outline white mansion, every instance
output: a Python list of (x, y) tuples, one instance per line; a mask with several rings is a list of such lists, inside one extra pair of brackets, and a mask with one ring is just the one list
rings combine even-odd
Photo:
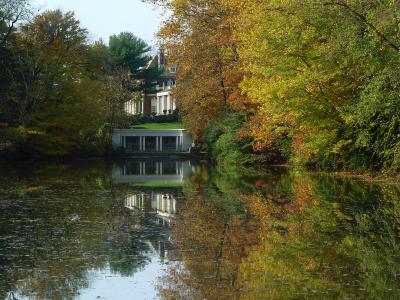
[(129, 114), (136, 115), (140, 114), (145, 115), (159, 115), (172, 113), (176, 108), (175, 100), (172, 95), (172, 89), (176, 84), (176, 66), (166, 67), (166, 57), (164, 51), (160, 50), (158, 54), (149, 62), (146, 68), (149, 69), (157, 69), (164, 72), (160, 76), (159, 80), (151, 83), (153, 86), (150, 92), (145, 93), (141, 100), (132, 100), (125, 103), (125, 111)]

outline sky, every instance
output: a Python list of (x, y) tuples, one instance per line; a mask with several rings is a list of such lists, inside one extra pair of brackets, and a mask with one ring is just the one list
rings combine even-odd
[(80, 21), (82, 26), (88, 29), (90, 33), (89, 36), (93, 41), (102, 38), (105, 43), (108, 43), (109, 36), (125, 31), (128, 31), (143, 39), (152, 46), (156, 46), (156, 39), (154, 35), (158, 30), (162, 17), (162, 11), (149, 4), (144, 3), (139, 0), (114, 0), (110, 1), (102, 0), (33, 0), (32, 3), (37, 10), (41, 12), (47, 9), (60, 9), (65, 12), (71, 10), (75, 11), (76, 17)]

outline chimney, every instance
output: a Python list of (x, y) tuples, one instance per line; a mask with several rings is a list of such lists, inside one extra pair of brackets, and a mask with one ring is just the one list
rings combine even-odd
[(158, 58), (158, 64), (160, 69), (164, 67), (166, 63), (165, 58), (165, 50), (161, 48), (159, 49)]

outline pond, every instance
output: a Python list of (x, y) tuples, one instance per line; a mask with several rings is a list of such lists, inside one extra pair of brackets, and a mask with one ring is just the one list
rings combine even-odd
[(136, 160), (132, 159), (110, 162), (94, 161), (0, 165), (0, 299), (310, 299), (400, 299), (400, 192), (395, 185), (366, 182), (350, 178), (309, 172), (298, 168), (278, 168), (248, 169), (213, 167), (204, 162), (177, 160)]

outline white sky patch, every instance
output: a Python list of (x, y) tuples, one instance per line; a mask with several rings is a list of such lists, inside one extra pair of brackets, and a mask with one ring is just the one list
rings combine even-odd
[(111, 1), (87, 0), (32, 0), (33, 5), (40, 13), (47, 9), (60, 9), (65, 12), (68, 11), (74, 11), (78, 20), (80, 21), (82, 26), (88, 29), (91, 40), (98, 40), (101, 38), (108, 45), (109, 36), (125, 31), (131, 32), (137, 36), (143, 39), (152, 46), (156, 46), (156, 41), (155, 34), (158, 30), (162, 19), (162, 10), (158, 9), (151, 5), (138, 0), (115, 0)]

